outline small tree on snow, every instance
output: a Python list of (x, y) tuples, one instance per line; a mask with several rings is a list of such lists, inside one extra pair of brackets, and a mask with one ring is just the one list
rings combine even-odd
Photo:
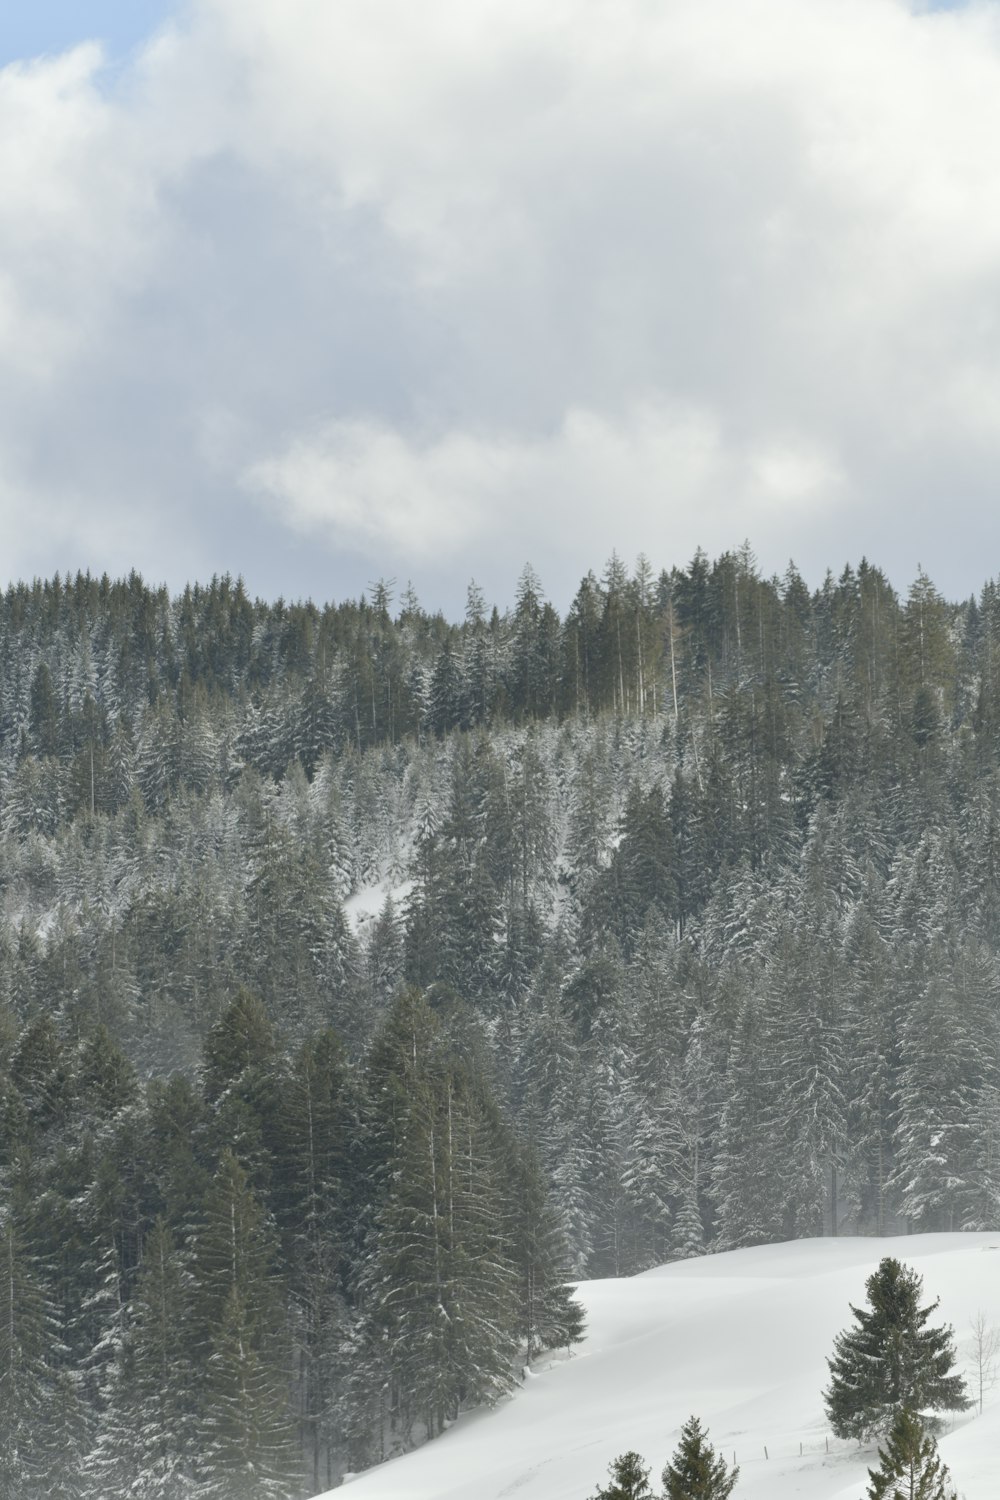
[(724, 1460), (707, 1441), (698, 1418), (693, 1415), (683, 1426), (679, 1445), (670, 1462), (663, 1472), (664, 1500), (728, 1500), (739, 1477), (739, 1466), (729, 1469)]
[(956, 1492), (951, 1484), (949, 1472), (938, 1456), (934, 1438), (926, 1432), (916, 1414), (905, 1408), (896, 1414), (885, 1448), (879, 1448), (879, 1470), (869, 1470), (870, 1484), (866, 1500), (957, 1500)]
[(591, 1500), (654, 1500), (648, 1481), (649, 1469), (644, 1465), (640, 1455), (632, 1450), (617, 1457), (609, 1467), (611, 1482), (598, 1490)]
[(996, 1382), (997, 1357), (1000, 1353), (1000, 1328), (988, 1323), (985, 1313), (980, 1309), (970, 1325), (972, 1333), (969, 1343), (969, 1359), (978, 1391), (978, 1405), (980, 1416), (983, 1410), (985, 1390), (991, 1388)]
[(834, 1356), (828, 1360), (832, 1380), (824, 1395), (827, 1414), (834, 1432), (841, 1437), (855, 1437), (860, 1441), (889, 1429), (901, 1408), (963, 1410), (971, 1404), (961, 1375), (950, 1373), (956, 1359), (951, 1328), (925, 1326), (939, 1302), (919, 1307), (922, 1279), (914, 1270), (887, 1256), (866, 1282), (869, 1309), (851, 1308), (858, 1325), (836, 1336)]

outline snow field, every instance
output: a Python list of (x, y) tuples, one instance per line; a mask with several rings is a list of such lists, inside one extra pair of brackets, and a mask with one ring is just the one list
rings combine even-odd
[[(806, 1240), (672, 1263), (635, 1278), (581, 1283), (579, 1293), (588, 1313), (588, 1336), (572, 1355), (543, 1362), (511, 1399), (491, 1410), (470, 1411), (434, 1443), (351, 1479), (340, 1494), (359, 1500), (586, 1500), (605, 1479), (612, 1458), (635, 1448), (651, 1467), (655, 1489), (686, 1418), (694, 1412), (708, 1426), (710, 1440), (742, 1468), (733, 1500), (862, 1500), (875, 1451), (829, 1437), (822, 1401), (834, 1336), (852, 1320), (848, 1303), (865, 1304), (864, 1282), (885, 1255), (911, 1264), (924, 1278), (922, 1303), (942, 1299), (932, 1321), (952, 1323), (962, 1367), (972, 1380), (969, 1359), (970, 1322), (981, 1309), (990, 1323), (1000, 1326), (1000, 1231), (992, 1233)], [(1000, 1495), (1000, 1384), (986, 1394), (984, 1415), (959, 1414), (939, 1442), (963, 1500), (997, 1500)]]

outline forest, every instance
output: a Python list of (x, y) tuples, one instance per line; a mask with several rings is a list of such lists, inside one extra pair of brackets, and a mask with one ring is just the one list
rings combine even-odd
[(588, 574), (562, 617), (528, 565), (503, 613), (470, 583), (464, 620), (450, 622), (386, 579), (336, 605), (255, 601), (228, 576), (181, 592), (86, 575), (14, 585), (0, 600), (0, 1498), (299, 1497), (440, 1431), (466, 1406), (503, 1397), (539, 1352), (573, 1344), (584, 1332), (568, 1281), (635, 1273), (672, 1258), (805, 1236), (998, 1227), (1000, 1196), (1000, 583), (950, 603), (922, 570), (904, 595), (866, 560), (810, 589), (794, 568), (768, 579), (747, 547), (657, 573), (645, 558)]

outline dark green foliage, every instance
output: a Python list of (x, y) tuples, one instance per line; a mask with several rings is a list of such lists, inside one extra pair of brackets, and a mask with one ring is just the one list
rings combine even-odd
[(728, 1500), (737, 1483), (740, 1469), (736, 1466), (729, 1468), (721, 1455), (717, 1455), (702, 1429), (699, 1419), (693, 1415), (683, 1426), (679, 1444), (670, 1462), (663, 1472), (664, 1500)]
[(726, 1249), (777, 1241), (782, 1237), (781, 1188), (774, 1169), (780, 1135), (779, 1081), (775, 1061), (774, 1015), (771, 1007), (762, 999), (746, 1001), (737, 1019), (729, 1070), (733, 1085), (722, 1115), (713, 1188), (719, 1207), (719, 1243)]
[(45, 1445), (52, 1404), (52, 1373), (46, 1360), (51, 1346), (51, 1314), (39, 1269), (16, 1222), (9, 1218), (0, 1232), (0, 1500), (16, 1500), (23, 1496), (40, 1495), (50, 1456)]
[(265, 1069), (274, 1056), (275, 1044), (272, 1026), (264, 1006), (256, 996), (243, 990), (207, 1034), (204, 1047), (204, 1084), (206, 1096), (211, 1103), (217, 1101), (225, 1091), (244, 1081), (250, 1082)]
[(934, 1438), (924, 1427), (915, 1413), (905, 1407), (898, 1411), (888, 1434), (885, 1447), (878, 1450), (880, 1464), (878, 1470), (869, 1470), (868, 1500), (957, 1500), (957, 1494), (951, 1483), (948, 1471), (938, 1456)]
[[(568, 1287), (568, 1255), (564, 1234), (548, 1198), (538, 1161), (533, 1151), (522, 1151), (511, 1160), (508, 1167), (515, 1189), (511, 1229), (511, 1246), (520, 1303), (520, 1335), (529, 1361), (544, 1350), (562, 1347), (567, 1348), (583, 1339), (585, 1324), (584, 1313)], [(512, 1153), (518, 1149), (512, 1142)]]
[(900, 1410), (964, 1410), (971, 1404), (962, 1377), (951, 1372), (956, 1359), (951, 1328), (926, 1326), (938, 1302), (920, 1307), (921, 1276), (889, 1256), (866, 1281), (868, 1308), (851, 1307), (857, 1325), (836, 1336), (834, 1356), (828, 1360), (832, 1380), (825, 1394), (826, 1409), (833, 1431), (839, 1436), (863, 1439), (888, 1431)]
[[(165, 1500), (196, 1484), (189, 1444), (241, 1381), (292, 1412), (313, 1491), (499, 1391), (528, 1353), (580, 1335), (566, 1277), (637, 1272), (667, 1257), (801, 1234), (991, 1227), (1000, 1212), (1000, 1063), (995, 1002), (1000, 951), (1000, 588), (989, 582), (976, 603), (947, 604), (922, 574), (902, 598), (870, 563), (840, 568), (812, 592), (794, 568), (768, 580), (747, 548), (662, 571), (614, 557), (585, 577), (564, 621), (526, 568), (509, 610), (492, 609), (473, 586), (465, 619), (451, 623), (380, 580), (361, 598), (328, 605), (255, 601), (225, 576), (173, 598), (139, 579), (62, 578), (6, 589), (0, 607), (0, 1216), (14, 1203), (20, 1274), (42, 1294), (49, 1340), (34, 1387), (63, 1446), (113, 1499), (153, 1347), (151, 1254), (162, 1243), (163, 1292), (186, 1336), (189, 1365), (173, 1350), (164, 1407), (180, 1438), (155, 1470)], [(406, 1327), (443, 1360), (407, 1398)], [(428, 1296), (404, 1298), (411, 1257), (425, 1289), (439, 1284), (450, 1321), (439, 1339)], [(225, 1270), (224, 1212), (239, 1223), (251, 1275)], [(232, 1330), (246, 1331), (256, 1368), (232, 1365)], [(66, 1465), (48, 1483), (71, 1500)]]
[(591, 1500), (653, 1500), (653, 1494), (648, 1483), (649, 1469), (635, 1451), (628, 1451), (615, 1459), (609, 1467), (610, 1482), (596, 1491)]
[(262, 1337), (259, 1316), (234, 1281), (213, 1339), (207, 1372), (207, 1395), (198, 1426), (197, 1468), (198, 1494), (208, 1500), (246, 1500), (247, 1495), (269, 1500), (293, 1500), (300, 1492), (298, 1453), (288, 1397), (286, 1367), (278, 1352)]
[(112, 1435), (116, 1429), (124, 1438), (126, 1473), (144, 1475), (144, 1500), (172, 1500), (189, 1489), (196, 1458), (194, 1363), (190, 1347), (191, 1279), (187, 1256), (174, 1245), (166, 1225), (158, 1220), (145, 1239), (143, 1265), (129, 1310), (129, 1325), (117, 1386), (111, 1388)]
[(280, 1324), (280, 1289), (276, 1278), (277, 1242), (269, 1217), (251, 1188), (248, 1176), (232, 1151), (225, 1150), (202, 1206), (201, 1223), (194, 1240), (192, 1271), (195, 1283), (192, 1333), (194, 1346), (202, 1352), (210, 1347), (234, 1292), (239, 1296), (241, 1319), (251, 1319), (262, 1332), (272, 1333)]
[(380, 1362), (388, 1377), (393, 1408), (402, 1431), (408, 1435), (418, 1422), (432, 1436), (467, 1402), (493, 1401), (512, 1388), (517, 1334), (517, 1281), (504, 1222), (496, 1149), (474, 1092), (433, 1057), (429, 1065), (406, 1063), (395, 1105), (396, 1144), (390, 1162), (389, 1188), (376, 1223), (373, 1250), (365, 1275), (365, 1297), (373, 1339), (381, 1348)]

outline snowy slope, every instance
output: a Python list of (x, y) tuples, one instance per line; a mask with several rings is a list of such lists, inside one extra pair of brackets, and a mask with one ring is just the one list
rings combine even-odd
[[(859, 1500), (874, 1453), (830, 1438), (830, 1454), (821, 1398), (833, 1336), (850, 1321), (848, 1302), (864, 1303), (864, 1281), (883, 1256), (892, 1255), (915, 1267), (924, 1278), (924, 1300), (942, 1299), (935, 1321), (952, 1322), (960, 1355), (967, 1354), (970, 1321), (979, 1309), (1000, 1326), (1000, 1232), (993, 1234), (944, 1234), (879, 1240), (854, 1238), (801, 1241), (675, 1263), (633, 1279), (582, 1283), (579, 1290), (588, 1312), (589, 1337), (572, 1356), (545, 1367), (499, 1408), (467, 1414), (438, 1441), (351, 1480), (337, 1493), (352, 1500), (585, 1500), (605, 1479), (613, 1456), (634, 1447), (652, 1467), (654, 1481), (674, 1449), (682, 1422), (694, 1412), (710, 1427), (710, 1439), (741, 1464), (738, 1500)], [(984, 1416), (960, 1415), (940, 1444), (960, 1494), (970, 1500), (1000, 1498), (1000, 1385), (987, 1395)]]

